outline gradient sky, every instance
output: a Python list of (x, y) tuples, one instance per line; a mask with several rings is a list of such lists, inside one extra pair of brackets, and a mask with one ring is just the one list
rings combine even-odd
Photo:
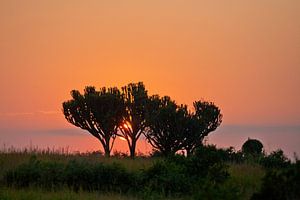
[[(300, 0), (257, 0), (247, 1), (235, 0), (229, 1), (183, 0), (156, 0), (104, 1), (92, 0), (82, 1), (72, 0), (66, 1), (56, 0), (34, 1), (0, 0), (0, 143), (21, 144), (24, 139), (41, 142), (47, 137), (39, 135), (40, 139), (35, 140), (34, 132), (46, 133), (52, 137), (59, 129), (67, 132), (73, 127), (67, 123), (61, 112), (61, 103), (70, 98), (69, 92), (73, 89), (83, 90), (86, 85), (103, 86), (121, 86), (131, 82), (143, 81), (151, 94), (169, 95), (179, 103), (185, 103), (191, 105), (194, 100), (202, 99), (212, 101), (221, 108), (224, 119), (219, 131), (227, 129), (222, 127), (243, 127), (241, 133), (248, 132), (258, 135), (263, 131), (258, 131), (252, 127), (279, 127), (291, 128), (296, 135), (290, 138), (290, 142), (300, 142), (300, 91)], [(76, 140), (72, 135), (66, 136), (63, 144), (71, 146), (83, 143)], [(224, 135), (215, 140), (221, 145), (225, 144)], [(85, 148), (90, 150), (89, 142), (85, 142)], [(252, 136), (247, 133), (242, 139)], [(275, 132), (270, 128), (269, 133)]]

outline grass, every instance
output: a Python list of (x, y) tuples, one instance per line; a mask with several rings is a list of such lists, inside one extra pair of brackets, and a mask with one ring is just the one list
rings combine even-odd
[(250, 198), (254, 192), (257, 192), (260, 188), (262, 183), (262, 179), (265, 174), (265, 171), (260, 165), (256, 164), (249, 164), (243, 163), (245, 164), (230, 164), (229, 171), (229, 172), (231, 176), (229, 182), (229, 184), (233, 184), (237, 186), (239, 189), (241, 193), (242, 198), (245, 199), (250, 199)]
[[(101, 200), (137, 200), (142, 197), (136, 197), (134, 196), (112, 193), (86, 192), (83, 191), (75, 192), (68, 189), (64, 189), (57, 191), (47, 191), (36, 188), (19, 189), (3, 187), (0, 190), (0, 199), (3, 200)], [(187, 200), (187, 197), (179, 198), (167, 197), (163, 200)], [(154, 196), (145, 199), (154, 200), (161, 199), (161, 196)]]
[[(110, 164), (114, 163), (118, 163), (125, 167), (128, 171), (134, 171), (145, 170), (152, 166), (155, 162), (159, 160), (158, 158), (153, 158), (139, 157), (133, 160), (129, 158), (122, 158), (116, 157), (106, 158), (97, 154), (89, 153), (91, 154), (66, 154), (55, 152), (28, 152), (26, 151), (20, 152), (14, 151), (16, 152), (0, 152), (0, 180), (2, 180), (4, 174), (8, 171), (17, 167), (23, 163), (28, 162), (33, 155), (38, 159), (44, 161), (57, 161), (65, 163), (69, 162), (71, 160), (86, 161), (90, 162)], [(131, 194), (89, 192), (85, 191), (74, 192), (66, 188), (62, 188), (56, 191), (45, 191), (39, 188), (16, 189), (14, 188), (8, 187), (0, 185), (0, 199), (7, 200), (20, 199), (24, 200), (31, 199), (50, 199), (56, 200), (75, 199), (73, 200), (82, 199), (92, 199), (114, 200), (112, 199), (121, 200), (138, 199), (142, 197), (129, 196)], [(260, 166), (256, 164), (235, 164), (233, 163), (229, 165), (230, 178), (226, 184), (230, 187), (237, 187), (240, 194), (241, 199), (250, 199), (253, 193), (259, 190), (261, 186), (261, 181), (266, 171)], [(153, 196), (146, 199), (156, 199), (160, 197)]]
[(6, 187), (0, 189), (0, 199), (3, 200), (95, 200), (99, 199), (104, 200), (137, 200), (137, 198), (126, 195), (117, 194), (109, 193), (104, 194), (95, 192), (85, 192), (79, 191), (81, 192), (76, 193), (67, 189), (63, 189), (58, 191), (44, 191), (40, 189), (36, 188), (22, 189), (6, 188)]
[(152, 166), (152, 164), (156, 162), (159, 158), (155, 158), (149, 159), (150, 158), (139, 157), (133, 160), (129, 158), (124, 158), (120, 159), (119, 157), (114, 157), (106, 158), (106, 157), (93, 154), (65, 154), (53, 153), (25, 152), (12, 152), (6, 153), (0, 152), (0, 180), (8, 170), (13, 169), (20, 165), (29, 161), (32, 156), (36, 156), (37, 159), (44, 161), (57, 161), (65, 163), (69, 162), (71, 160), (79, 160), (77, 161), (85, 160), (91, 162), (100, 163), (104, 163), (108, 164), (117, 163), (122, 164), (126, 169), (130, 171), (134, 171), (148, 168)]

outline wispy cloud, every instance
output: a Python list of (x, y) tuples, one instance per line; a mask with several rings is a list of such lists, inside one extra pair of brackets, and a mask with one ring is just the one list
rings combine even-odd
[(46, 115), (52, 115), (61, 114), (61, 111), (55, 110), (38, 110), (40, 111), (30, 112), (4, 112), (0, 113), (0, 118), (1, 116), (4, 117), (12, 117), (27, 116), (31, 116), (39, 114)]
[(12, 117), (17, 116), (29, 116), (34, 115), (34, 112), (9, 112), (7, 113), (0, 113), (0, 116), (8, 116)]
[(39, 110), (41, 111), (37, 111), (37, 113), (42, 114), (49, 115), (56, 114), (60, 114), (63, 112), (56, 110)]

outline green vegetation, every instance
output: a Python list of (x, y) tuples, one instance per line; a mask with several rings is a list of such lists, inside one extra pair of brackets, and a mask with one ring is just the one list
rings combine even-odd
[(111, 193), (107, 193), (105, 194), (97, 192), (85, 192), (83, 191), (75, 192), (71, 190), (65, 189), (60, 190), (56, 191), (43, 190), (38, 188), (32, 188), (20, 189), (8, 188), (4, 187), (6, 188), (0, 188), (0, 199), (3, 200), (41, 200), (39, 199), (46, 200), (94, 200), (98, 199), (105, 200), (137, 200), (138, 198), (131, 196), (127, 196), (119, 194)]
[[(275, 189), (281, 191), (282, 196), (287, 191), (299, 191), (297, 187), (299, 179), (299, 164), (288, 162), (287, 167), (271, 167), (262, 165), (264, 159), (269, 160), (273, 157), (276, 161), (276, 166), (282, 166), (277, 163), (287, 163), (286, 159), (279, 151), (273, 152), (255, 162), (241, 156), (240, 152), (235, 152), (232, 148), (226, 149), (217, 149), (214, 145), (198, 147), (193, 156), (186, 157), (179, 155), (167, 158), (155, 157), (139, 157), (135, 159), (115, 157), (108, 158), (95, 153), (85, 154), (60, 154), (53, 152), (18, 152), (0, 153), (0, 199), (126, 199), (242, 199), (265, 199), (267, 194)], [(272, 180), (286, 180), (274, 185)], [(279, 186), (288, 190), (279, 190)], [(283, 184), (290, 185), (290, 187), (283, 187)]]

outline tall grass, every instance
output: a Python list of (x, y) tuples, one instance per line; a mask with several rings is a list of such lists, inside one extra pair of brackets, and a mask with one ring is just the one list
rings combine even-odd
[[(11, 149), (0, 152), (0, 180), (2, 180), (0, 187), (0, 199), (108, 199), (157, 199), (161, 198), (194, 199), (206, 199), (211, 197), (219, 199), (250, 199), (253, 193), (259, 191), (261, 184), (261, 180), (266, 171), (259, 165), (255, 164), (229, 164), (228, 170), (230, 177), (216, 188), (215, 185), (220, 177), (214, 176), (220, 174), (221, 178), (225, 175), (222, 170), (218, 172), (218, 165), (214, 164), (216, 158), (201, 156), (201, 163), (194, 159), (186, 165), (184, 159), (176, 159), (172, 161), (164, 160), (160, 158), (138, 157), (133, 160), (127, 157), (120, 158), (120, 154), (109, 158), (104, 157), (101, 153), (97, 152), (80, 153), (50, 149), (42, 150), (36, 148), (32, 149), (21, 150)], [(91, 190), (82, 188), (90, 184), (84, 182), (85, 174), (89, 177), (89, 173), (108, 174), (121, 180), (129, 176), (130, 180), (135, 180), (136, 175), (140, 176), (134, 186), (128, 182), (128, 187), (129, 193), (123, 190), (126, 186), (122, 185), (120, 190), (102, 189)], [(14, 178), (21, 177), (25, 169), (25, 174), (36, 173), (44, 178), (32, 181), (38, 185), (34, 186), (29, 184), (27, 188), (20, 188), (8, 187), (3, 184), (4, 178), (9, 172), (15, 171), (22, 174), (14, 174)], [(70, 179), (75, 173), (79, 176), (79, 182), (83, 180), (82, 185), (74, 189), (74, 184), (77, 180)], [(61, 170), (66, 170), (60, 173), (71, 173), (69, 179), (64, 175), (55, 180), (55, 174)], [(193, 170), (200, 175), (197, 177), (205, 176), (200, 180), (191, 179), (194, 173)], [(68, 187), (67, 182), (62, 184), (58, 181), (62, 178), (67, 181), (71, 181), (71, 187)], [(203, 174), (206, 165), (211, 166), (207, 174)], [(50, 181), (49, 184), (56, 185), (60, 187), (49, 187), (47, 180), (48, 177)], [(35, 166), (34, 162), (28, 165), (32, 160), (36, 160), (40, 163)], [(53, 178), (50, 172), (44, 173), (45, 169), (53, 172)], [(171, 188), (170, 187), (173, 182), (178, 184)], [(182, 193), (186, 195), (171, 195), (177, 193)], [(43, 185), (46, 185), (47, 191), (43, 190)], [(212, 195), (219, 192), (222, 196)], [(122, 174), (112, 172), (115, 169)], [(18, 183), (15, 178), (12, 183)], [(194, 193), (197, 189), (202, 191)], [(203, 169), (199, 169), (206, 163)], [(107, 179), (100, 177), (100, 180)], [(34, 172), (33, 169), (40, 170)], [(194, 185), (190, 185), (192, 180)]]
[(256, 164), (242, 163), (240, 164), (230, 164), (229, 170), (230, 176), (229, 182), (228, 184), (234, 185), (239, 188), (240, 196), (241, 194), (242, 199), (250, 199), (253, 194), (253, 193), (257, 192), (261, 188), (262, 180), (265, 174), (265, 171), (260, 165)]
[(87, 192), (81, 191), (77, 192), (71, 191), (73, 190), (64, 189), (57, 191), (47, 191), (36, 188), (18, 189), (10, 188), (4, 187), (6, 188), (0, 188), (0, 199), (3, 200), (58, 200), (99, 200), (97, 199), (106, 200), (137, 200), (138, 198), (133, 196), (117, 194), (115, 193), (107, 193), (91, 192)]

